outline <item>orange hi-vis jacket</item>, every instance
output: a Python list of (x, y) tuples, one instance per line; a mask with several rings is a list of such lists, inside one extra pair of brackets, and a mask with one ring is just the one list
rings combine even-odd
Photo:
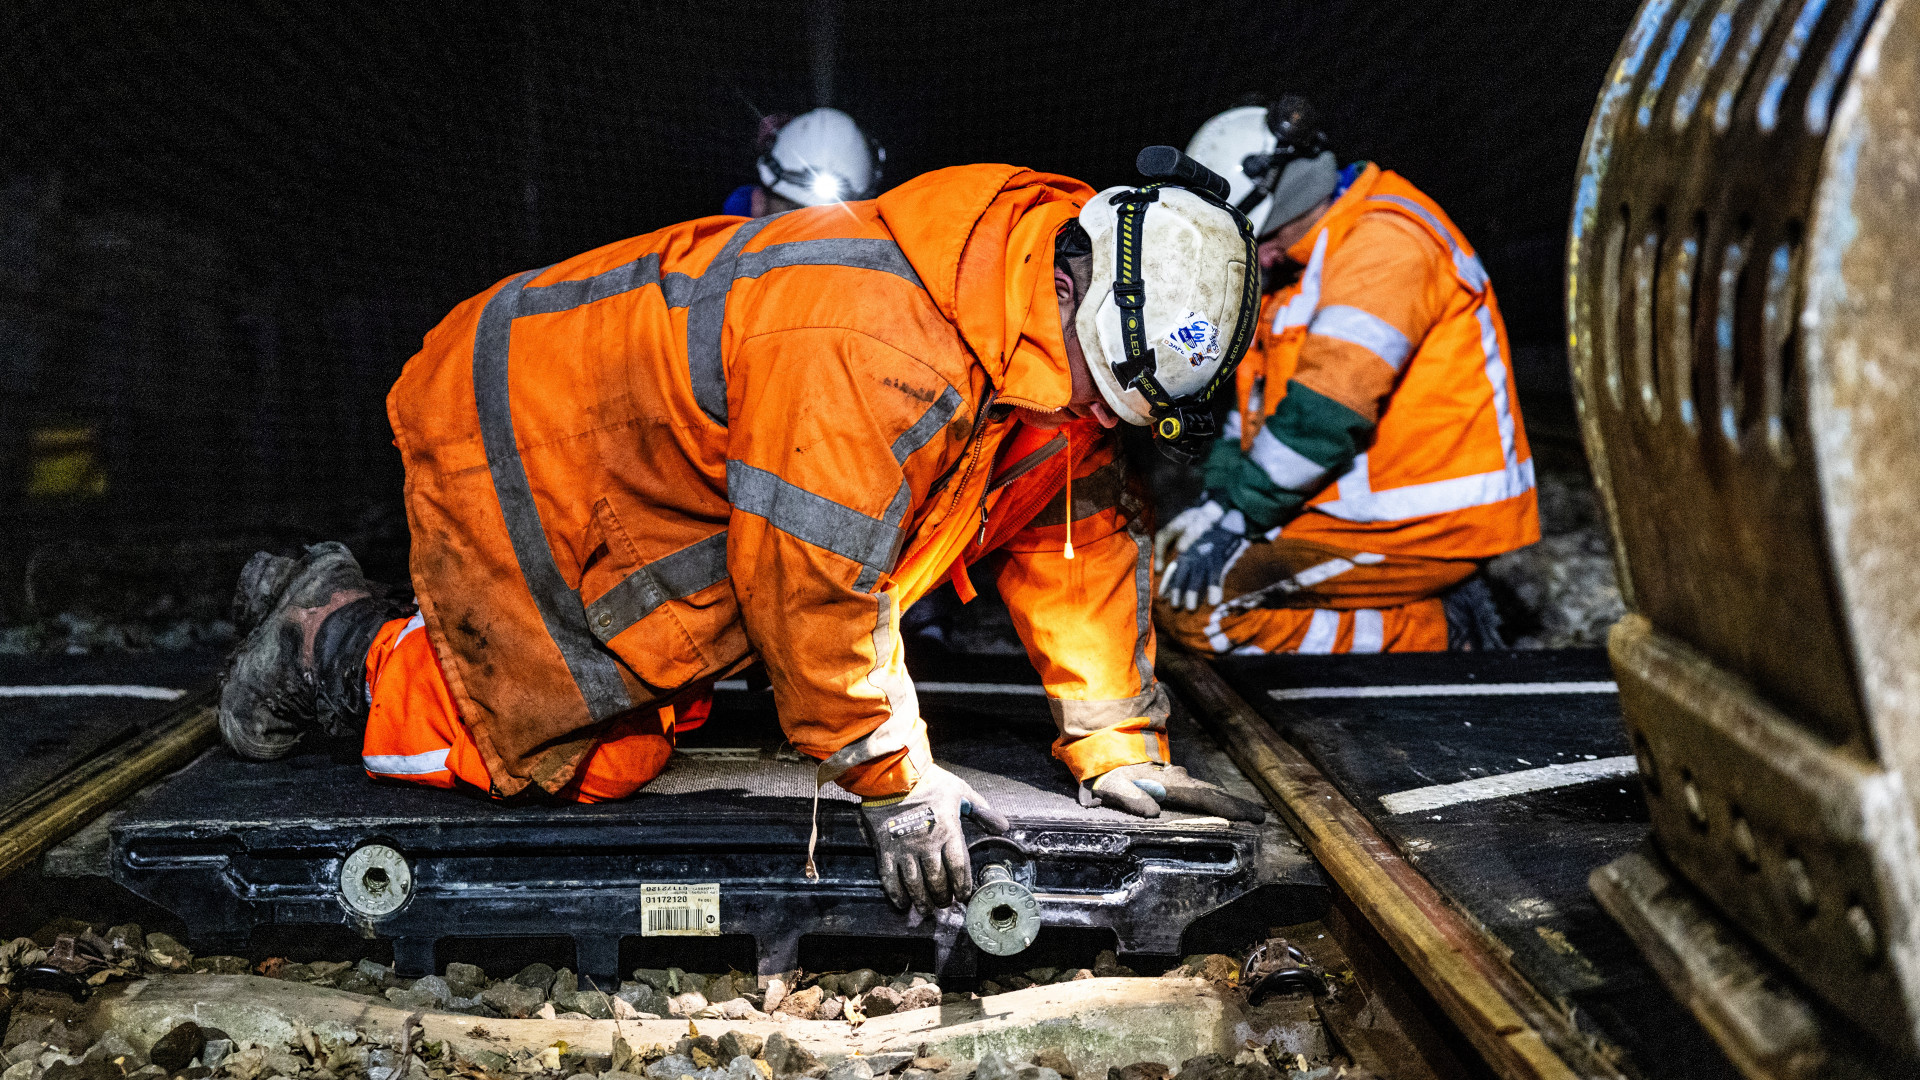
[[(965, 566), (986, 558), (1050, 696), (1061, 733), (1054, 752), (1082, 779), (1124, 764), (1165, 759), (1166, 694), (1152, 676), (1149, 525), (1128, 489), (1114, 439), (1082, 421), (1012, 461), (1019, 407), (1049, 413), (1067, 405), (1072, 388), (1052, 278), (1055, 234), (1093, 193), (1079, 181), (1008, 166), (982, 164), (925, 174), (876, 200), (804, 209), (764, 219), (701, 218), (506, 279), (453, 310), (408, 363), (387, 402), (405, 465), (413, 579), (422, 615), (454, 703), (498, 795), (563, 790), (613, 720), (763, 659), (785, 731), (796, 748), (823, 761), (819, 776), (868, 797), (904, 792), (930, 764), (925, 727), (900, 651), (899, 613), (945, 579), (971, 593)], [(1070, 464), (1074, 475), (1072, 508), (1063, 496)]]
[[(1439, 559), (1481, 559), (1527, 545), (1540, 537), (1533, 464), (1516, 397), (1503, 321), (1486, 274), (1463, 235), (1438, 206), (1404, 178), (1369, 164), (1287, 255), (1304, 268), (1299, 280), (1267, 298), (1254, 348), (1237, 372), (1239, 407), (1224, 431), (1244, 455), (1221, 470), (1210, 460), (1209, 487), (1223, 471), (1270, 495), (1305, 502), (1284, 526), (1284, 536), (1368, 552)], [(1319, 426), (1371, 431), (1343, 471), (1313, 428), (1313, 410), (1336, 418)], [(1274, 419), (1287, 397), (1298, 394), (1290, 415)], [(1250, 505), (1244, 508), (1255, 527), (1266, 527)]]

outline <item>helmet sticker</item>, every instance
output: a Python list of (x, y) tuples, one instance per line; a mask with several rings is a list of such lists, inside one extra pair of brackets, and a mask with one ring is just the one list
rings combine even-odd
[(1198, 313), (1189, 309), (1163, 339), (1164, 344), (1195, 368), (1219, 357), (1221, 350), (1217, 325)]

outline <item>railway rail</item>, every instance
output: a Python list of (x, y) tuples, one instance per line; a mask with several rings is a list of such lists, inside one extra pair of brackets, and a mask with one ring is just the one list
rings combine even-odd
[[(1146, 863), (1118, 848), (1086, 857), (1095, 837), (1120, 835), (1111, 821), (1080, 832), (1068, 827), (1064, 779), (1008, 765), (1014, 786), (1063, 794), (1014, 796), (1014, 816), (1056, 813), (1049, 827), (1029, 821), (1006, 852), (1043, 899), (1050, 928), (1110, 931), (1125, 954), (1239, 949), (1277, 925), (1324, 924), (1344, 955), (1362, 958), (1378, 1000), (1402, 1032), (1385, 1075), (1454, 1076), (1485, 1070), (1504, 1078), (1734, 1075), (1699, 1025), (1670, 998), (1616, 925), (1594, 913), (1584, 874), (1646, 835), (1635, 781), (1610, 765), (1624, 751), (1605, 659), (1593, 651), (1213, 662), (1167, 652), (1158, 667), (1180, 697), (1178, 743), (1203, 752), (1190, 766), (1265, 798), (1276, 812), (1267, 854), (1214, 825), (1168, 822), (1131, 839)], [(264, 777), (241, 798), (247, 768), (216, 746), (205, 689), (171, 702), (104, 696), (60, 698), (73, 715), (145, 709), (141, 722), (5, 810), (0, 845), (17, 877), (41, 877), (41, 896), (87, 879), (113, 882), (109, 894), (183, 913), (190, 925), (217, 928), (207, 946), (247, 953), (247, 933), (282, 917), (297, 923), (343, 917), (333, 883), (346, 856), (377, 838), (411, 859), (426, 892), (451, 863), (427, 849), (463, 848), (500, 878), (465, 877), (410, 923), (369, 922), (367, 930), (399, 939), (395, 961), (425, 970), (436, 966), (421, 920), (470, 921), (467, 932), (578, 935), (574, 966), (609, 973), (632, 962), (637, 906), (612, 902), (633, 883), (595, 870), (596, 859), (633, 844), (629, 818), (609, 816), (601, 835), (572, 808), (512, 812), (513, 821), (489, 820), (499, 810), (445, 793), (379, 788), (323, 756), (298, 766), (314, 798), (284, 790), (285, 776)], [(846, 863), (829, 901), (779, 873), (779, 856), (805, 839), (721, 815), (684, 773), (674, 789), (691, 813), (648, 817), (664, 841), (748, 861), (758, 894), (726, 884), (732, 947), (769, 972), (792, 966), (805, 949), (800, 930), (935, 948), (924, 962), (962, 980), (991, 973), (954, 948), (959, 927), (909, 926), (863, 890), (864, 843), (851, 823), (825, 816), (823, 868)], [(968, 726), (1045, 707), (1000, 665), (963, 661), (921, 671), (940, 749), (942, 713), (964, 713)], [(684, 755), (700, 769), (743, 753), (758, 767), (780, 765), (755, 742), (770, 730), (768, 707), (743, 689), (724, 690), (706, 738)], [(1264, 861), (1263, 877), (1221, 892), (1137, 893), (1106, 915), (1072, 884), (1106, 872), (1137, 883), (1142, 867), (1231, 884), (1221, 866)], [(1539, 788), (1460, 790), (1460, 777), (1522, 774), (1559, 767)], [(1178, 866), (1151, 845), (1215, 834), (1211, 854)], [(713, 857), (650, 867), (639, 875), (729, 878)], [(972, 746), (978, 764), (1041, 756), (1020, 743)], [(729, 829), (757, 829), (758, 856), (713, 841)], [(1480, 853), (1438, 834), (1448, 818), (1467, 835), (1493, 839)], [(768, 789), (735, 805), (761, 819), (784, 792)], [(1410, 790), (1440, 811), (1394, 815), (1387, 808)], [(1408, 762), (1406, 774), (1368, 773), (1370, 755)], [(597, 897), (585, 912), (540, 883)], [(1544, 841), (1566, 858), (1527, 866)], [(519, 893), (506, 909), (474, 898)], [(410, 804), (403, 814), (384, 807), (390, 794)], [(1451, 771), (1424, 756), (1452, 754)], [(343, 800), (354, 783), (373, 791)], [(327, 800), (351, 811), (327, 816)]]

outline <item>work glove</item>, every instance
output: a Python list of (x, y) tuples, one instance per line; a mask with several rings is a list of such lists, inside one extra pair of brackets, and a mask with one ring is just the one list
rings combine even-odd
[(1140, 763), (1109, 770), (1081, 786), (1081, 802), (1086, 805), (1096, 804), (1141, 817), (1157, 818), (1163, 807), (1189, 811), (1236, 821), (1257, 822), (1264, 820), (1266, 810), (1263, 805), (1238, 798), (1211, 784), (1191, 777), (1183, 767), (1146, 763)]
[(1154, 545), (1155, 566), (1167, 566), (1169, 549), (1176, 556), (1185, 552), (1203, 534), (1227, 514), (1225, 508), (1203, 492), (1200, 503), (1178, 514), (1156, 534)]
[(1208, 606), (1218, 605), (1223, 597), (1223, 578), (1228, 565), (1248, 544), (1244, 534), (1244, 518), (1237, 510), (1226, 514), (1182, 552), (1164, 573), (1159, 592), (1175, 607), (1191, 611), (1197, 608), (1203, 595)]
[(880, 881), (890, 901), (903, 911), (910, 903), (927, 914), (969, 898), (973, 892), (968, 852), (960, 818), (968, 814), (988, 832), (1000, 836), (1011, 826), (1007, 818), (991, 807), (969, 784), (938, 765), (933, 765), (905, 796), (862, 800), (862, 818), (876, 853)]

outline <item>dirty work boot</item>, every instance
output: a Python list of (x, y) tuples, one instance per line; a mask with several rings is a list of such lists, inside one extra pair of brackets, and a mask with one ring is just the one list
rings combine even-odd
[(363, 727), (368, 706), (364, 654), (384, 622), (405, 612), (405, 607), (387, 598), (385, 588), (368, 582), (347, 547), (334, 541), (311, 545), (299, 561), (258, 553), (243, 571), (234, 607), (237, 616), (253, 613), (257, 621), (233, 655), (223, 681), (219, 715), (224, 741), (242, 757), (266, 761), (288, 755), (308, 727), (317, 727), (329, 734), (347, 734)]
[(254, 554), (242, 570), (231, 610), (232, 620), (241, 635), (250, 632), (261, 620), (295, 574), (299, 565), (299, 559), (259, 551)]

